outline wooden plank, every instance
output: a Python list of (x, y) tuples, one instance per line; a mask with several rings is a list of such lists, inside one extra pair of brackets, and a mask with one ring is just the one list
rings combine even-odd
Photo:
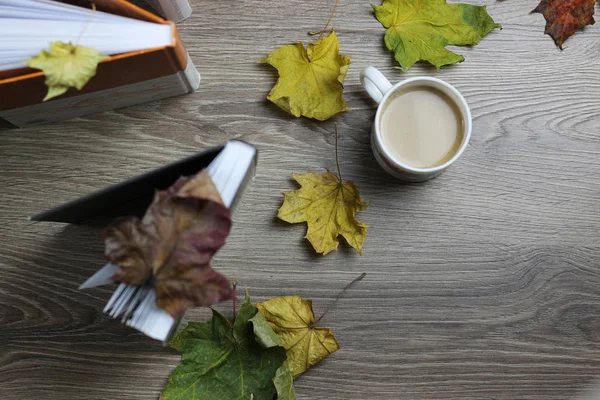
[[(600, 25), (590, 26), (567, 41), (562, 53), (543, 32), (543, 16), (530, 13), (537, 1), (507, 2), (481, 1), (504, 29), (492, 33), (473, 48), (458, 48), (467, 61), (440, 71), (420, 65), (405, 73), (395, 70), (391, 55), (382, 47), (383, 30), (364, 1), (343, 0), (333, 21), (343, 53), (353, 57), (344, 92), (351, 111), (326, 123), (288, 117), (264, 99), (276, 79), (272, 69), (256, 61), (283, 43), (312, 40), (306, 33), (324, 26), (332, 4), (314, 0), (213, 2), (193, 0), (194, 15), (178, 28), (204, 80), (198, 93), (45, 126), (0, 131), (0, 394), (6, 399), (156, 399), (179, 355), (107, 318), (100, 312), (111, 291), (108, 287), (79, 293), (77, 286), (103, 263), (100, 231), (91, 228), (27, 222), (27, 216), (232, 138), (248, 140), (261, 149), (257, 176), (235, 217), (234, 231), (213, 265), (258, 300), (295, 293), (313, 299), (317, 315), (325, 310), (343, 286), (364, 271), (368, 277), (351, 289), (322, 322), (335, 332), (342, 349), (297, 380), (298, 399), (571, 399), (600, 373), (600, 278), (598, 261), (600, 250), (600, 156)], [(437, 76), (455, 85), (470, 103), (474, 119), (473, 139), (462, 160), (438, 179), (419, 185), (402, 184), (385, 175), (372, 158), (368, 135), (375, 108), (359, 85), (358, 72), (367, 65), (375, 65), (394, 81), (417, 75)], [(359, 218), (371, 226), (362, 258), (346, 246), (325, 257), (315, 256), (304, 238), (305, 227), (285, 224), (274, 219), (283, 192), (296, 188), (289, 174), (335, 167), (333, 121), (339, 125), (342, 175), (355, 182), (371, 205)], [(186, 316), (194, 321), (208, 318), (207, 310), (193, 310)], [(218, 307), (229, 314), (230, 303)]]

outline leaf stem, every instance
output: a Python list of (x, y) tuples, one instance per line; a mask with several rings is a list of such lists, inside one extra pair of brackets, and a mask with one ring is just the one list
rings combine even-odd
[(335, 131), (335, 151), (336, 165), (340, 182), (340, 185), (343, 181), (341, 171), (339, 163), (338, 150), (338, 134), (337, 123), (334, 123)]
[(352, 285), (357, 282), (363, 279), (366, 275), (366, 273), (362, 273), (359, 277), (355, 278), (355, 279), (345, 286), (336, 298), (329, 306), (325, 312), (319, 317), (313, 326), (316, 326), (319, 322), (334, 306), (337, 302)]
[(236, 291), (237, 285), (237, 281), (234, 281), (232, 287), (233, 285), (233, 319), (235, 320), (237, 314), (236, 310), (237, 302), (237, 295)]
[(339, 0), (335, 0), (333, 8), (329, 18), (325, 26), (321, 31), (317, 32), (311, 32), (308, 34), (315, 34), (319, 33), (319, 36), (317, 40), (320, 40), (325, 32), (326, 32), (328, 27), (332, 20), (335, 14), (337, 7), (339, 3)]
[(88, 20), (82, 31), (75, 44), (75, 46), (79, 45), (79, 43), (81, 40), (84, 34), (89, 26), (96, 11), (96, 7), (95, 3), (93, 3), (91, 5), (92, 7), (92, 11)]
[[(335, 28), (336, 32), (341, 33), (369, 33), (380, 34), (383, 32), (385, 32), (385, 28), (381, 29), (353, 29)], [(328, 30), (320, 31), (311, 31), (307, 33), (312, 36), (321, 34), (322, 33), (327, 33), (333, 31), (330, 29), (326, 29)]]

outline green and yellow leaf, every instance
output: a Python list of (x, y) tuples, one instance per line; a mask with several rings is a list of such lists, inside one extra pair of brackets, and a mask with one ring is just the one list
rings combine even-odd
[(391, 51), (403, 70), (407, 70), (417, 62), (422, 60), (430, 63), (438, 68), (464, 61), (464, 57), (447, 49), (446, 45), (475, 45), (482, 38), (494, 29), (499, 27), (488, 14), (485, 6), (475, 6), (467, 4), (447, 4), (445, 0), (384, 0), (381, 6), (372, 5), (376, 17), (386, 29), (384, 40), (387, 48)]
[(247, 294), (234, 321), (229, 321), (217, 311), (213, 311), (213, 319), (202, 323), (191, 322), (169, 344), (182, 354), (182, 363), (174, 369), (161, 395), (161, 400), (196, 400), (200, 399), (223, 400), (272, 400), (277, 391), (274, 380), (278, 371), (286, 359), (286, 353), (283, 347), (276, 345), (264, 348), (255, 336), (255, 324), (260, 324), (259, 330), (260, 334), (273, 338), (275, 333), (268, 332), (269, 326), (253, 319), (257, 314), (257, 308), (252, 305)]

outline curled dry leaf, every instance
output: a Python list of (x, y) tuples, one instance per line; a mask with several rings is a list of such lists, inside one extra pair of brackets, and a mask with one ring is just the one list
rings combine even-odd
[(325, 120), (348, 109), (342, 95), (344, 82), (350, 63), (350, 56), (339, 55), (339, 47), (336, 35), (333, 31), (322, 39), (308, 45), (306, 49), (302, 43), (295, 43), (283, 46), (269, 54), (262, 62), (270, 64), (278, 70), (279, 78), (277, 82), (270, 92), (267, 98), (285, 111), (297, 117), (303, 116), (320, 120)]
[(475, 45), (482, 38), (494, 29), (499, 27), (488, 14), (485, 6), (477, 6), (466, 4), (447, 4), (445, 0), (384, 0), (381, 6), (372, 6), (376, 17), (386, 29), (384, 40), (387, 48), (392, 51), (401, 68), (405, 70), (421, 60), (427, 61), (437, 68), (464, 61), (464, 57), (445, 48), (448, 45)]
[(311, 300), (304, 300), (298, 296), (286, 296), (269, 300), (265, 302), (256, 304), (259, 311), (278, 335), (283, 346), (286, 350), (289, 367), (294, 378), (332, 353), (338, 350), (339, 346), (330, 329), (315, 327), (316, 321)]
[(207, 306), (215, 302), (230, 299), (232, 295), (232, 290), (227, 279), (209, 266), (210, 261), (215, 253), (220, 249), (229, 233), (231, 225), (230, 212), (223, 204), (218, 192), (207, 172), (204, 170), (192, 178), (181, 178), (167, 190), (158, 192), (142, 219), (134, 217), (121, 218), (113, 221), (105, 231), (105, 256), (111, 262), (119, 266), (120, 270), (112, 277), (115, 281), (139, 285), (153, 278), (157, 296), (157, 305), (176, 317), (180, 316), (189, 306)]
[(108, 57), (93, 49), (77, 45), (56, 41), (50, 43), (50, 51), (42, 50), (38, 56), (32, 57), (25, 61), (29, 67), (42, 70), (45, 76), (45, 83), (48, 88), (48, 92), (43, 101), (62, 95), (71, 87), (81, 90), (96, 73), (98, 63)]
[(315, 251), (324, 255), (336, 249), (339, 243), (338, 236), (342, 235), (351, 246), (361, 253), (363, 244), (369, 227), (355, 219), (357, 212), (364, 210), (368, 207), (368, 203), (363, 200), (357, 187), (350, 181), (343, 182), (333, 173), (328, 171), (324, 174), (310, 172), (303, 174), (292, 174), (293, 178), (301, 185), (300, 189), (293, 192), (284, 193), (284, 201), (278, 212), (278, 218), (290, 223), (296, 223), (307, 222), (308, 226), (306, 237), (312, 245)]
[(554, 40), (557, 46), (562, 50), (562, 46), (565, 40), (587, 25), (592, 25), (596, 22), (593, 17), (594, 13), (594, 7), (597, 0), (542, 0), (539, 4), (533, 11), (543, 14), (546, 21), (545, 33), (550, 35)]

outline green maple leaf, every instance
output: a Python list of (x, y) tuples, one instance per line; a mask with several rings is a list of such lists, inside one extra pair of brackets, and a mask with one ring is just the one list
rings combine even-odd
[(202, 399), (219, 400), (272, 400), (277, 391), (273, 381), (278, 370), (286, 359), (286, 353), (277, 336), (262, 317), (253, 320), (258, 311), (250, 302), (247, 292), (245, 300), (233, 322), (228, 321), (223, 315), (213, 310), (213, 319), (207, 322), (197, 323), (192, 322), (171, 341), (170, 346), (182, 353), (182, 362), (172, 373), (161, 395), (161, 400), (198, 400)]
[[(293, 375), (288, 360), (286, 360), (279, 368), (273, 378), (273, 382), (275, 386), (277, 394), (277, 400), (295, 400), (295, 389), (293, 385)], [(277, 346), (283, 346), (278, 335), (271, 327), (269, 323), (260, 312), (257, 312), (251, 320), (254, 327), (254, 332), (256, 339), (263, 348), (269, 348)]]
[(448, 45), (473, 45), (494, 29), (499, 27), (488, 14), (485, 6), (476, 6), (465, 4), (447, 4), (445, 0), (385, 0), (381, 6), (372, 5), (376, 17), (386, 29), (384, 40), (387, 48), (394, 53), (395, 59), (399, 62), (401, 69), (406, 70), (417, 62), (422, 60), (427, 61), (439, 69), (441, 66), (453, 64), (464, 61), (464, 57), (445, 48)]
[(293, 376), (287, 359), (277, 371), (275, 376), (273, 379), (277, 392), (277, 400), (295, 400), (295, 389), (293, 385)]

